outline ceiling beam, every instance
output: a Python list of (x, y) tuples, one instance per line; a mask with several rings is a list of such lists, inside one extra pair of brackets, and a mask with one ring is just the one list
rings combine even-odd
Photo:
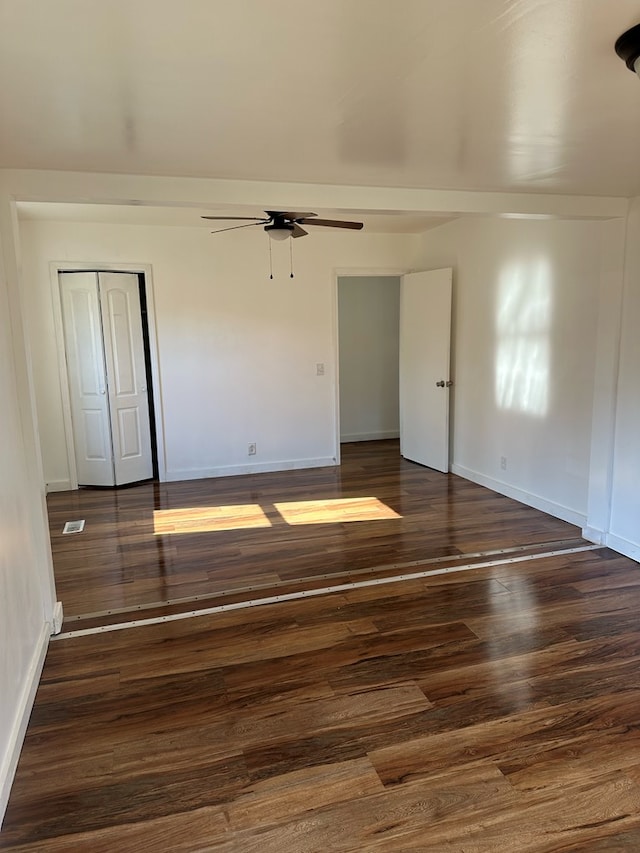
[(442, 215), (507, 215), (525, 218), (543, 216), (566, 218), (609, 219), (627, 216), (628, 199), (619, 197), (582, 196), (536, 193), (519, 193), (287, 183), (74, 172), (23, 170), (0, 170), (0, 188), (17, 201), (140, 205), (192, 207), (205, 210), (210, 207), (250, 205), (259, 210), (312, 208), (367, 211), (373, 213), (426, 213)]

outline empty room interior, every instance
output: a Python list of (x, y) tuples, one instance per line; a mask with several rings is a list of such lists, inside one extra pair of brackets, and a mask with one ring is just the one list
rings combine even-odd
[(483, 851), (621, 851), (640, 850), (640, 439), (640, 79), (639, 3), (631, 0), (411, 0), (391, 6), (378, 0), (325, 0), (318, 4), (65, 0), (0, 0), (0, 762), (0, 850), (26, 851)]

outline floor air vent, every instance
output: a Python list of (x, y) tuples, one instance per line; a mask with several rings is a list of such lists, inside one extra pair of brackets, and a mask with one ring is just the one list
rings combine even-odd
[(76, 520), (74, 521), (69, 521), (65, 523), (62, 533), (67, 534), (79, 533), (83, 531), (85, 524), (85, 520)]

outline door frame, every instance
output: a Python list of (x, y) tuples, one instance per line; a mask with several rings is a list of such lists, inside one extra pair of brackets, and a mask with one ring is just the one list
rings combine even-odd
[(340, 267), (333, 269), (332, 331), (332, 340), (334, 359), (334, 454), (337, 467), (341, 464), (340, 424), (339, 345), (339, 300), (338, 279), (344, 277), (401, 277), (415, 270), (401, 267)]
[(49, 265), (54, 325), (66, 445), (70, 484), (70, 490), (78, 490), (78, 480), (76, 464), (69, 384), (67, 370), (59, 281), (58, 277), (61, 272), (116, 272), (142, 274), (144, 278), (151, 371), (151, 378), (153, 397), (153, 422), (155, 429), (158, 478), (160, 482), (166, 481), (166, 466), (161, 389), (160, 381), (154, 291), (151, 265), (138, 263), (120, 264), (121, 263), (52, 261)]

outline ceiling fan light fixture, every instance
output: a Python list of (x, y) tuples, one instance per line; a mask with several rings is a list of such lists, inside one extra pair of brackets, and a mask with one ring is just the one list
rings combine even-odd
[(617, 54), (625, 63), (629, 69), (640, 77), (640, 23), (622, 34), (617, 40), (615, 44), (615, 50)]
[(293, 224), (284, 223), (286, 224), (276, 224), (266, 225), (264, 229), (268, 234), (271, 239), (278, 241), (284, 241), (292, 235), (293, 229)]

